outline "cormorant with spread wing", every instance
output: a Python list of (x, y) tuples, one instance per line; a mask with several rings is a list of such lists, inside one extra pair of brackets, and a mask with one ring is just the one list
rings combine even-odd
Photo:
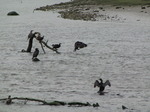
[(84, 42), (77, 41), (74, 45), (74, 51), (79, 50), (80, 47), (80, 49), (88, 46), (86, 45), (88, 44), (82, 43)]
[(110, 84), (109, 80), (106, 80), (106, 82), (104, 84), (103, 81), (100, 77), (99, 81), (100, 79), (100, 83), (97, 79), (94, 84), (94, 89), (96, 86), (100, 88), (99, 89), (98, 93), (102, 94), (106, 86), (111, 86), (111, 82)]

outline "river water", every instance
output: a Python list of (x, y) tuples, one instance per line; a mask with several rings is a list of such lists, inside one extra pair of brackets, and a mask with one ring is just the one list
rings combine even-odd
[[(56, 100), (70, 102), (74, 101), (94, 103), (98, 102), (100, 106), (97, 108), (89, 107), (47, 106), (39, 106), (38, 103), (28, 102), (25, 105), (23, 101), (17, 101), (13, 104), (8, 106), (3, 103), (0, 103), (0, 112), (50, 112), (48, 111), (57, 112), (99, 112), (97, 111), (106, 112), (122, 112), (122, 104), (130, 109), (125, 111), (142, 112), (149, 112), (150, 110), (150, 54), (150, 22), (141, 21), (129, 22), (131, 21), (121, 22), (111, 22), (99, 21), (93, 22), (76, 20), (78, 21), (64, 19), (60, 18), (58, 14), (52, 11), (47, 12), (37, 11), (32, 12), (35, 8), (49, 4), (64, 2), (68, 0), (0, 0), (0, 48), (1, 52), (0, 61), (0, 98), (6, 98), (9, 94), (13, 97), (24, 97), (35, 98), (52, 101)], [(40, 52), (39, 56), (40, 62), (32, 62), (32, 53), (21, 53), (20, 51), (27, 48), (28, 43), (27, 36), (30, 30), (38, 31), (45, 36), (45, 40), (48, 40), (48, 44), (62, 43), (62, 47), (58, 50), (62, 54), (58, 54), (46, 48), (46, 54), (43, 53), (39, 43), (35, 40), (34, 41), (32, 52), (33, 52), (35, 48), (39, 48)], [(104, 95), (97, 94), (98, 88), (93, 88), (94, 81), (100, 78), (100, 77), (111, 82), (112, 86), (105, 89), (107, 93)], [(88, 45), (87, 47), (76, 52), (73, 52), (75, 41), (82, 41)], [(20, 16), (7, 16), (8, 11), (14, 11), (19, 12)], [(133, 17), (138, 15), (132, 15)]]

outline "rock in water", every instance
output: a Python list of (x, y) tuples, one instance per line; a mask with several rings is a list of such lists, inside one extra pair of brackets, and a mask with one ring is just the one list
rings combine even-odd
[(128, 108), (123, 105), (122, 104), (122, 108), (123, 110), (128, 109)]
[(31, 60), (35, 62), (40, 61), (37, 57), (33, 57), (35, 58), (31, 58), (33, 59)]
[(11, 16), (18, 16), (19, 14), (17, 12), (13, 11), (10, 12), (6, 15)]

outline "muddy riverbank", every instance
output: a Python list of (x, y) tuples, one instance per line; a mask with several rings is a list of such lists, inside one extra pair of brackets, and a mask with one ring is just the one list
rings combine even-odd
[[(94, 21), (102, 20), (107, 21), (117, 21), (122, 22), (127, 20), (129, 18), (127, 18), (123, 16), (122, 17), (122, 13), (135, 13), (142, 17), (143, 14), (148, 15), (150, 15), (150, 5), (146, 5), (142, 6), (141, 5), (131, 6), (124, 6), (100, 5), (96, 5), (78, 4), (74, 4), (70, 2), (65, 3), (51, 5), (43, 6), (39, 8), (34, 9), (36, 10), (49, 11), (54, 11), (59, 13), (62, 18), (67, 19), (77, 20)], [(136, 19), (135, 21), (140, 21), (140, 19)]]

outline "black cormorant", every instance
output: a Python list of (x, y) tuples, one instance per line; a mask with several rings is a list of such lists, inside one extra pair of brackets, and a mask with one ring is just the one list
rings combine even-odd
[(9, 94), (7, 101), (6, 99), (6, 104), (9, 105), (12, 103), (12, 100), (10, 95)]
[(36, 39), (40, 41), (42, 41), (44, 39), (44, 35), (43, 37), (39, 36), (37, 36)]
[(57, 49), (61, 47), (61, 43), (57, 44), (53, 44), (52, 47), (55, 49)]
[(82, 48), (87, 47), (87, 44), (83, 43), (84, 42), (77, 41), (76, 43), (75, 41), (74, 47), (74, 51), (79, 50), (79, 48)]
[(38, 48), (35, 48), (35, 51), (34, 51), (32, 59), (37, 57), (39, 53), (39, 52)]
[(96, 86), (100, 88), (99, 89), (98, 93), (101, 93), (99, 94), (103, 93), (104, 90), (107, 85), (110, 86), (111, 86), (111, 84), (109, 80), (106, 80), (106, 82), (104, 84), (103, 81), (100, 77), (99, 81), (100, 79), (100, 83), (97, 79), (94, 84), (94, 89)]

